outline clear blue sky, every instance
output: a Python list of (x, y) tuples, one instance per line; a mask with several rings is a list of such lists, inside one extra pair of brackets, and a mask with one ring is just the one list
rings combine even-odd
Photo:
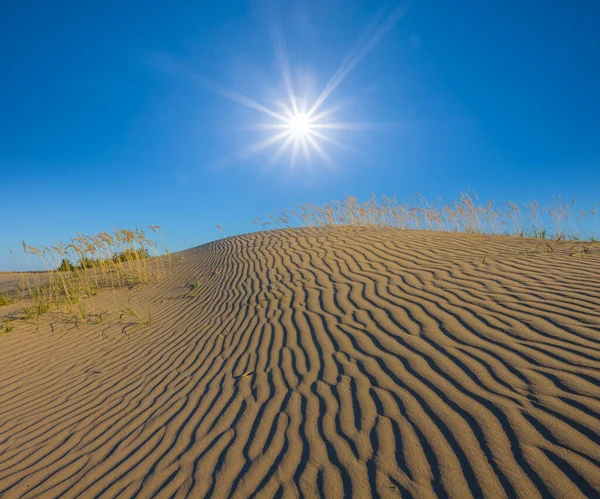
[(277, 10), (272, 2), (243, 0), (179, 2), (3, 1), (0, 18), (0, 188), (3, 204), (0, 214), (0, 271), (24, 267), (10, 260), (8, 248), (19, 250), (22, 238), (34, 245), (71, 237), (76, 230), (91, 233), (107, 228), (158, 223), (166, 229), (172, 249), (181, 249), (218, 238), (217, 223), (230, 234), (254, 230), (253, 217), (294, 203), (321, 202), (351, 194), (366, 198), (369, 193), (453, 197), (469, 186), (485, 198), (546, 201), (554, 194), (577, 198), (584, 205), (600, 201), (600, 32), (598, 1), (416, 0), (403, 4), (401, 15), (328, 97), (325, 107), (340, 105), (331, 121), (387, 124), (372, 130), (343, 130), (331, 134), (351, 150), (325, 144), (333, 165), (314, 155), (312, 162), (298, 161), (292, 171), (289, 153), (271, 161), (275, 147), (253, 155), (241, 154), (268, 132), (249, 129), (252, 125), (271, 122), (267, 116), (214, 92), (214, 84), (268, 105), (273, 96), (286, 96), (271, 32), (279, 28), (297, 92), (314, 97), (328, 82), (352, 48), (369, 42), (369, 25), (375, 31), (397, 4), (371, 0), (281, 0)]

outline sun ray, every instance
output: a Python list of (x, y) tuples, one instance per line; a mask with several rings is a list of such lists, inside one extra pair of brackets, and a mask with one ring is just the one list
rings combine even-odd
[(351, 151), (351, 149), (346, 145), (326, 135), (321, 133), (314, 130), (313, 129), (312, 135), (339, 148), (340, 149), (347, 151)]
[(283, 120), (283, 115), (250, 98), (239, 93), (221, 86), (213, 82), (204, 76), (184, 65), (173, 58), (160, 54), (152, 54), (148, 59), (151, 64), (158, 67), (164, 71), (186, 78), (209, 91), (249, 108), (256, 110), (273, 118)]
[(309, 135), (307, 138), (307, 140), (314, 149), (328, 164), (332, 163), (331, 159), (319, 144), (313, 137)]
[(289, 130), (289, 122), (286, 121), (285, 123), (264, 123), (252, 125), (246, 128), (252, 130)]
[(271, 1), (268, 6), (270, 16), (269, 29), (270, 36), (272, 41), (276, 59), (280, 69), (287, 95), (291, 105), (291, 110), (293, 114), (298, 112), (297, 100), (294, 88), (292, 77), (291, 66), (286, 46), (282, 20), (278, 4), (276, 1)]
[(322, 110), (316, 114), (314, 113), (309, 115), (312, 122), (316, 123), (328, 117), (334, 115), (338, 111), (343, 108), (347, 106), (352, 99), (347, 99), (342, 102), (338, 102), (337, 104), (330, 106)]
[(207, 87), (207, 89), (228, 99), (252, 109), (256, 110), (274, 118), (281, 120), (285, 118), (280, 114), (253, 100), (243, 95), (225, 88), (212, 84), (211, 87)]
[(302, 149), (306, 163), (309, 164), (310, 162), (310, 152), (307, 143), (307, 137), (305, 136), (301, 136), (300, 139), (299, 138), (302, 148)]
[[(381, 41), (388, 31), (390, 31), (405, 13), (406, 9), (403, 5), (399, 5), (374, 29), (374, 33), (361, 45), (361, 41), (367, 37), (366, 33), (370, 30), (368, 26), (365, 30), (355, 46), (344, 59), (344, 60), (334, 75), (314, 103), (307, 114), (311, 115), (315, 113), (332, 93), (348, 76), (359, 64)], [(382, 10), (378, 15), (381, 16)]]
[(400, 126), (396, 123), (382, 123), (360, 122), (332, 122), (330, 123), (317, 123), (311, 124), (311, 128), (317, 130), (317, 129), (324, 130), (341, 130), (370, 131), (379, 131), (394, 130)]
[(278, 160), (283, 154), (286, 151), (290, 144), (294, 139), (293, 135), (288, 135), (288, 136), (279, 147), (276, 151), (271, 158), (271, 161), (274, 162)]
[(295, 167), (297, 157), (299, 140), (294, 140), (292, 141), (292, 145), (291, 164), (291, 170), (293, 171)]
[(240, 156), (243, 157), (250, 156), (261, 152), (267, 149), (281, 140), (288, 136), (288, 132), (286, 131), (271, 137), (269, 137), (259, 142), (254, 144), (250, 147), (240, 153)]

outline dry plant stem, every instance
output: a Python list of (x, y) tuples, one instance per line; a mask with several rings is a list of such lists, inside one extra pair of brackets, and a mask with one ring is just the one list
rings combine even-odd
[[(66, 313), (85, 319), (87, 314), (81, 300), (95, 295), (103, 288), (115, 289), (161, 279), (165, 274), (164, 259), (160, 258), (158, 244), (141, 229), (137, 226), (134, 230), (116, 229), (111, 232), (105, 231), (89, 236), (79, 233), (67, 243), (59, 242), (52, 246), (34, 247), (23, 242), (23, 250), (30, 258), (35, 269), (35, 261), (41, 262), (46, 271), (33, 273), (24, 284), (28, 297), (32, 299), (34, 305), (25, 312), (26, 318), (37, 318), (42, 314), (52, 309), (60, 310), (64, 305)], [(153, 234), (160, 234), (160, 226), (148, 226)]]
[(151, 307), (148, 307), (148, 313), (146, 317), (142, 316), (142, 314), (136, 311), (131, 305), (128, 307), (123, 307), (120, 319), (124, 317), (131, 317), (135, 318), (138, 322), (136, 330), (143, 326), (147, 326), (151, 325), (152, 321)]
[(2, 329), (0, 329), (0, 334), (7, 334), (13, 330), (14, 328), (15, 327), (10, 324), (11, 320), (7, 319), (8, 320), (5, 320), (3, 324)]

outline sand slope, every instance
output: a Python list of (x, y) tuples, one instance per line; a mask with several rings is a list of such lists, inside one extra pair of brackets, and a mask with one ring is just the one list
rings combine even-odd
[[(174, 255), (167, 279), (159, 284), (97, 296), (86, 304), (90, 311), (110, 310), (100, 325), (74, 325), (55, 315), (45, 316), (37, 331), (25, 324), (0, 339), (0, 497), (372, 497), (600, 497), (600, 251), (596, 247), (582, 258), (571, 255), (570, 243), (551, 243), (553, 253), (533, 241), (454, 234), (362, 229), (259, 233), (223, 240)], [(152, 325), (138, 329), (130, 318), (119, 319), (119, 306), (130, 303), (144, 314), (151, 307)], [(199, 281), (198, 293), (191, 293), (191, 282)]]

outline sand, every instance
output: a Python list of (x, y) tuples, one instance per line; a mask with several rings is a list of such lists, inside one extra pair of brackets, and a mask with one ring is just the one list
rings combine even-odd
[[(524, 497), (600, 497), (600, 246), (580, 258), (567, 242), (549, 242), (553, 252), (537, 240), (391, 230), (326, 230), (258, 233), (225, 239), (173, 255), (165, 281), (131, 290), (107, 291), (85, 302), (90, 318), (103, 311), (100, 324), (76, 324), (54, 313), (43, 316), (39, 325), (21, 324), (0, 339), (0, 497), (360, 497)], [(144, 315), (151, 309), (152, 324), (140, 328), (132, 317), (119, 318), (120, 307), (130, 304)]]

